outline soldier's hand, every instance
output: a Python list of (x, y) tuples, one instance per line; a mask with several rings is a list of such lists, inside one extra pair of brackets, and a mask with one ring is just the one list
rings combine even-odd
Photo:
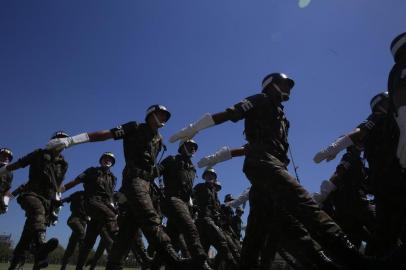
[(212, 167), (216, 164), (220, 162), (222, 162), (228, 160), (232, 158), (231, 152), (229, 147), (225, 146), (221, 148), (213, 155), (206, 156), (199, 160), (198, 164), (197, 162), (199, 168), (208, 167)]
[(189, 124), (189, 125), (182, 129), (178, 132), (172, 135), (169, 139), (170, 142), (172, 143), (179, 140), (184, 140), (192, 139), (198, 131), (194, 128), (193, 124)]
[(70, 137), (66, 137), (68, 138), (56, 138), (49, 141), (46, 146), (46, 149), (51, 150), (61, 150), (70, 146), (71, 145), (71, 141)]
[(203, 115), (203, 117), (197, 121), (191, 124), (190, 124), (181, 130), (170, 137), (169, 141), (172, 143), (176, 141), (181, 139), (184, 140), (192, 139), (199, 131), (215, 125), (215, 123), (211, 115), (207, 113), (207, 114)]

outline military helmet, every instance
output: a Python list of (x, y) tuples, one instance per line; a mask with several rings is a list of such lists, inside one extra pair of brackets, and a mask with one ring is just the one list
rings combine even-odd
[(0, 148), (0, 153), (3, 153), (9, 156), (9, 162), (11, 162), (13, 158), (13, 154), (11, 150), (7, 148)]
[(391, 43), (390, 48), (392, 55), (394, 58), (395, 62), (399, 61), (401, 58), (406, 56), (406, 32), (405, 32), (394, 38), (394, 39)]
[(205, 170), (202, 175), (202, 178), (205, 179), (205, 176), (208, 174), (213, 174), (215, 179), (217, 179), (217, 175), (216, 171), (212, 168), (209, 168)]
[(110, 157), (112, 160), (112, 166), (114, 166), (116, 160), (114, 154), (111, 152), (106, 152), (102, 154), (99, 160), (100, 165), (102, 160), (105, 157)]
[(51, 139), (61, 138), (65, 138), (70, 136), (65, 132), (61, 130), (59, 131), (57, 131), (52, 134)]
[(292, 79), (289, 78), (286, 74), (282, 73), (271, 73), (264, 77), (264, 78), (262, 81), (262, 91), (264, 92), (265, 89), (272, 83), (277, 83), (278, 81), (282, 81), (286, 80), (289, 84), (290, 88), (293, 88), (295, 83)]
[(370, 103), (370, 107), (372, 111), (375, 111), (378, 105), (381, 104), (382, 104), (383, 101), (388, 100), (389, 100), (389, 95), (387, 91), (380, 93), (376, 95), (371, 99)]
[(192, 139), (187, 139), (189, 140), (183, 141), (181, 140), (179, 144), (178, 151), (178, 153), (181, 153), (181, 147), (184, 145), (188, 144), (192, 145), (195, 149), (196, 152), (198, 148), (198, 144)]
[(224, 199), (224, 203), (229, 202), (234, 200), (233, 196), (230, 194), (226, 194)]
[(236, 212), (239, 213), (237, 212), (244, 213), (244, 211), (242, 207), (240, 206), (236, 208)]
[(221, 182), (216, 180), (214, 184), (215, 187), (217, 192), (218, 192), (222, 189), (222, 185)]
[(166, 115), (166, 122), (170, 119), (171, 115), (171, 114), (167, 109), (165, 106), (156, 104), (151, 106), (146, 110), (145, 122), (146, 122), (149, 116), (153, 113), (159, 111), (163, 111)]

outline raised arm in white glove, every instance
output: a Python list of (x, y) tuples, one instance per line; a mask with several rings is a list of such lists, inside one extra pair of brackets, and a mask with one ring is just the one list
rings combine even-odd
[(397, 156), (399, 159), (400, 164), (402, 168), (406, 168), (406, 106), (400, 106), (398, 110), (398, 116), (395, 118), (399, 128), (400, 133), (398, 143), (397, 152)]
[(324, 160), (329, 161), (333, 160), (339, 152), (340, 152), (350, 146), (353, 145), (353, 141), (351, 139), (348, 135), (346, 135), (339, 138), (334, 142), (326, 148), (323, 149), (316, 154), (313, 159), (315, 163), (319, 163)]
[(212, 114), (207, 113), (200, 119), (194, 123), (190, 124), (176, 133), (171, 136), (169, 140), (172, 143), (178, 140), (185, 140), (193, 138), (199, 131), (215, 125), (215, 123), (211, 115)]
[(197, 163), (199, 168), (207, 167), (211, 167), (218, 163), (228, 160), (232, 158), (232, 155), (229, 147), (225, 146), (221, 148), (217, 151), (217, 152), (211, 155), (203, 157), (204, 158), (200, 159), (198, 163)]
[(89, 142), (89, 137), (88, 133), (84, 133), (70, 137), (53, 139), (48, 142), (46, 146), (46, 149), (54, 149), (59, 150), (70, 147), (71, 146), (82, 143)]

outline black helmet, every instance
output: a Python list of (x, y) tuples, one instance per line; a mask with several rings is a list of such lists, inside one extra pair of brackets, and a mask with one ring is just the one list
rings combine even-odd
[(69, 136), (66, 132), (59, 130), (61, 131), (56, 131), (51, 137), (51, 139), (62, 138), (70, 137)]
[(215, 187), (217, 192), (221, 191), (222, 187), (222, 186), (221, 182), (220, 182), (216, 180), (214, 184)]
[(262, 92), (272, 83), (280, 81), (284, 81), (284, 80), (288, 81), (290, 88), (293, 88), (295, 83), (292, 79), (289, 78), (286, 74), (282, 73), (272, 73), (268, 75), (264, 77), (264, 78), (262, 81)]
[(13, 154), (11, 150), (7, 148), (1, 148), (0, 151), (0, 153), (3, 153), (9, 156), (9, 162), (11, 162), (13, 158)]
[(388, 101), (389, 99), (389, 95), (387, 91), (380, 93), (376, 95), (371, 99), (370, 103), (370, 107), (373, 112), (376, 111), (378, 105), (382, 105), (383, 103), (383, 101)]
[(406, 32), (397, 36), (391, 43), (390, 48), (392, 55), (394, 58), (395, 62), (399, 61), (401, 58), (406, 56)]
[(233, 196), (230, 194), (226, 194), (224, 199), (224, 203), (229, 202), (234, 200)]
[(236, 208), (236, 213), (241, 212), (239, 213), (244, 213), (244, 212), (243, 208), (239, 206), (239, 207)]
[(185, 141), (181, 141), (179, 144), (178, 153), (181, 153), (181, 147), (184, 145), (188, 144), (192, 145), (195, 149), (196, 152), (198, 148), (198, 144), (192, 139), (189, 139)]
[(102, 154), (99, 160), (100, 165), (102, 160), (105, 157), (110, 157), (112, 160), (112, 166), (114, 166), (115, 162), (115, 157), (113, 153), (111, 152), (106, 152)]
[(213, 174), (215, 178), (216, 179), (217, 179), (217, 175), (216, 171), (212, 168), (209, 168), (205, 170), (202, 175), (202, 178), (205, 179), (205, 176), (208, 174)]
[(156, 104), (151, 106), (146, 110), (145, 122), (146, 122), (148, 118), (153, 112), (162, 111), (166, 114), (166, 122), (170, 119), (171, 115), (170, 113), (165, 106)]

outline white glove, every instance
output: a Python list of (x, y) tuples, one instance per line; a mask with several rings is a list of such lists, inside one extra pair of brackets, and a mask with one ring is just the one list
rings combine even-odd
[(84, 143), (89, 141), (89, 137), (87, 133), (83, 133), (78, 135), (70, 137), (53, 139), (48, 142), (46, 146), (46, 149), (50, 150), (54, 149), (59, 150), (70, 147), (71, 146), (77, 144)]
[(0, 176), (5, 174), (9, 172), (6, 167), (8, 166), (4, 166), (0, 168)]
[(346, 135), (344, 136), (339, 138), (325, 149), (323, 149), (316, 154), (313, 159), (315, 163), (319, 163), (324, 160), (329, 161), (333, 160), (339, 152), (343, 150), (352, 145), (353, 145), (353, 143), (350, 137)]
[(212, 167), (216, 164), (220, 162), (222, 162), (228, 160), (232, 158), (230, 148), (226, 146), (225, 146), (221, 148), (213, 155), (206, 156), (199, 160), (198, 164), (197, 162), (199, 168), (208, 167)]
[(212, 117), (209, 113), (207, 113), (200, 119), (194, 123), (190, 124), (181, 130), (170, 137), (169, 141), (172, 143), (178, 140), (183, 140), (192, 139), (199, 131), (215, 125), (215, 123)]
[(406, 168), (406, 106), (401, 106), (398, 110), (398, 116), (395, 118), (399, 128), (400, 134), (397, 149), (397, 156), (399, 159), (400, 164), (402, 168)]

